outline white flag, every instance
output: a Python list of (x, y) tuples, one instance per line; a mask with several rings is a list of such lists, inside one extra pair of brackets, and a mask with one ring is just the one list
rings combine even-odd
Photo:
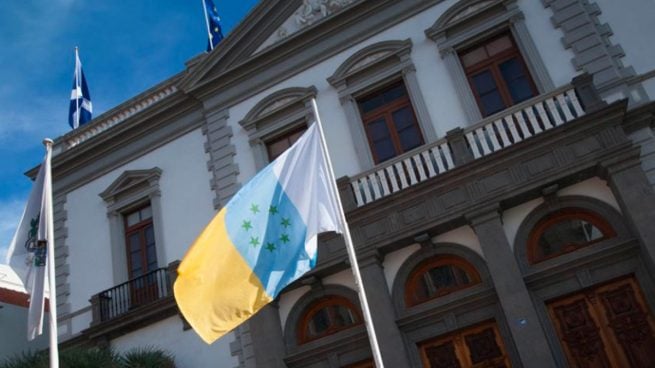
[(44, 300), (48, 285), (46, 268), (48, 247), (47, 231), (48, 217), (50, 203), (46, 194), (50, 184), (50, 169), (46, 158), (40, 168), (22, 217), (8, 250), (7, 257), (7, 262), (21, 280), (30, 297), (28, 316), (28, 340), (32, 340), (38, 335), (42, 334), (44, 307)]

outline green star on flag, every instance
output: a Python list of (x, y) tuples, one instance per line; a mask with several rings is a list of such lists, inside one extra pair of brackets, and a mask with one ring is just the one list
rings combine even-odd
[(249, 242), (253, 247), (257, 247), (260, 243), (258, 237), (251, 237), (250, 242)]
[(283, 233), (280, 237), (280, 241), (282, 241), (284, 243), (288, 243), (290, 242), (289, 235), (285, 233)]
[(248, 230), (252, 229), (252, 225), (251, 221), (244, 220), (242, 226), (243, 229), (247, 231), (250, 231)]
[(260, 212), (259, 207), (257, 204), (252, 204), (250, 208), (250, 211), (254, 214), (256, 214)]
[(282, 226), (286, 228), (292, 225), (291, 224), (291, 223), (289, 218), (283, 218), (281, 223), (281, 227)]
[(268, 242), (265, 248), (266, 249), (270, 251), (271, 252), (273, 252), (276, 248), (274, 244), (275, 243), (269, 242)]
[(279, 207), (271, 205), (269, 209), (269, 213), (272, 215), (278, 214), (278, 208)]

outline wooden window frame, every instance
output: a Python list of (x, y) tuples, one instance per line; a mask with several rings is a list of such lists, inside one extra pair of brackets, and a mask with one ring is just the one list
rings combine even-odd
[[(294, 126), (293, 128), (283, 132), (282, 133), (269, 138), (264, 142), (266, 147), (266, 151), (268, 162), (272, 162), (284, 152), (284, 151), (272, 158), (270, 144), (274, 142), (277, 142), (283, 139), (289, 140), (290, 136), (300, 132), (304, 132), (309, 128), (304, 122), (299, 125)], [(285, 150), (291, 147), (295, 141), (294, 142), (290, 142), (289, 146)], [(303, 135), (301, 134), (296, 140), (296, 141)]]
[[(522, 69), (528, 80), (533, 96), (540, 95), (532, 76), (511, 32), (507, 30), (492, 37), (483, 40), (459, 52), (458, 55), (464, 69), (464, 73), (483, 117), (488, 117), (506, 109), (516, 104), (513, 100), (508, 86), (500, 71), (499, 65), (516, 56)], [(484, 111), (480, 96), (473, 82), (473, 77), (484, 70), (490, 70), (502, 100), (506, 107), (499, 111), (489, 114)], [(502, 51), (497, 54), (475, 64), (470, 66), (465, 66), (462, 59), (463, 55), (477, 48), (486, 46), (496, 40), (506, 36), (508, 37), (512, 45), (510, 49)]]
[[(353, 327), (362, 324), (363, 319), (360, 311), (351, 301), (344, 297), (335, 295), (331, 295), (322, 298), (310, 305), (302, 315), (297, 332), (299, 345), (322, 338)], [(352, 325), (340, 327), (336, 327), (332, 325), (332, 319), (333, 317), (330, 312), (330, 325), (326, 331), (317, 336), (309, 337), (306, 333), (308, 325), (315, 314), (322, 309), (333, 305), (339, 305), (345, 307), (353, 313), (355, 321)]]
[[(128, 216), (133, 213), (139, 212), (144, 209), (149, 207), (153, 208), (148, 204), (129, 211), (125, 212), (124, 216), (124, 222), (125, 248), (127, 257), (128, 271), (128, 279), (133, 279), (138, 276), (133, 275), (132, 260), (129, 240), (130, 234), (139, 233), (139, 238), (142, 263), (142, 276), (153, 270), (148, 270), (147, 244), (146, 243), (144, 229), (150, 225), (153, 226), (153, 237), (155, 229), (154, 230), (153, 214), (147, 219), (140, 221), (132, 226), (128, 226)], [(156, 246), (156, 239), (155, 242), (155, 252), (157, 251)], [(155, 260), (158, 261), (157, 256), (155, 253)]]
[[(601, 216), (589, 210), (580, 208), (564, 208), (548, 215), (542, 219), (535, 225), (528, 238), (527, 247), (527, 256), (529, 264), (535, 264), (567, 254), (617, 236), (616, 230)], [(551, 255), (540, 257), (538, 255), (539, 241), (544, 232), (553, 225), (571, 219), (579, 219), (588, 222), (600, 230), (603, 235), (601, 238), (577, 245), (573, 244), (564, 246), (565, 250)]]
[[(356, 99), (360, 113), (364, 129), (372, 156), (376, 165), (381, 163), (377, 153), (374, 147), (374, 143), (371, 136), (368, 128), (368, 124), (380, 118), (384, 118), (386, 124), (389, 131), (394, 148), (398, 154), (384, 161), (392, 160), (408, 151), (403, 151), (399, 136), (394, 123), (392, 113), (404, 107), (408, 107), (412, 114), (413, 124), (419, 135), (421, 142), (418, 147), (425, 144), (425, 139), (419, 123), (407, 88), (403, 80), (398, 80), (378, 88), (371, 92)], [(397, 99), (383, 105), (373, 110), (363, 113), (361, 106), (361, 101), (383, 93), (398, 86), (402, 85), (405, 94)]]
[[(471, 287), (480, 283), (481, 279), (480, 274), (474, 266), (462, 258), (455, 256), (447, 255), (445, 256), (438, 256), (425, 260), (415, 267), (410, 273), (407, 279), (405, 290), (405, 302), (406, 306), (411, 307), (452, 293), (461, 290)], [(459, 268), (463, 270), (471, 280), (471, 284), (459, 285), (458, 287), (446, 288), (434, 295), (425, 299), (419, 300), (415, 297), (417, 288), (419, 287), (419, 283), (425, 273), (434, 268), (448, 265)]]

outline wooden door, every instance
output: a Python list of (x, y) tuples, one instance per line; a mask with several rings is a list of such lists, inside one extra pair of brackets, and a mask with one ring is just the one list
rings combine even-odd
[(506, 368), (511, 366), (502, 339), (494, 322), (486, 322), (484, 324), (463, 330), (422, 343), (419, 347), (423, 364), (427, 368)]
[(548, 303), (548, 309), (571, 367), (589, 368), (604, 367), (613, 368), (636, 367), (655, 367), (655, 321), (634, 278), (627, 278), (592, 288), (576, 294)]

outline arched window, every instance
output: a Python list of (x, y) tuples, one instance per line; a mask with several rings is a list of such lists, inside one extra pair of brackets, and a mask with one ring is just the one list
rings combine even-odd
[(528, 241), (528, 261), (532, 264), (572, 252), (578, 249), (616, 236), (616, 231), (607, 221), (591, 211), (579, 208), (565, 208), (550, 214), (538, 222), (531, 232)]
[(455, 291), (470, 287), (480, 282), (481, 279), (479, 274), (473, 266), (460, 257), (452, 256), (439, 256), (425, 260), (421, 263), (410, 273), (405, 290), (405, 302), (407, 306), (413, 306), (451, 293)]
[(316, 301), (307, 308), (301, 319), (298, 332), (298, 340), (301, 344), (344, 330), (361, 323), (362, 319), (360, 312), (346, 297), (330, 295)]

